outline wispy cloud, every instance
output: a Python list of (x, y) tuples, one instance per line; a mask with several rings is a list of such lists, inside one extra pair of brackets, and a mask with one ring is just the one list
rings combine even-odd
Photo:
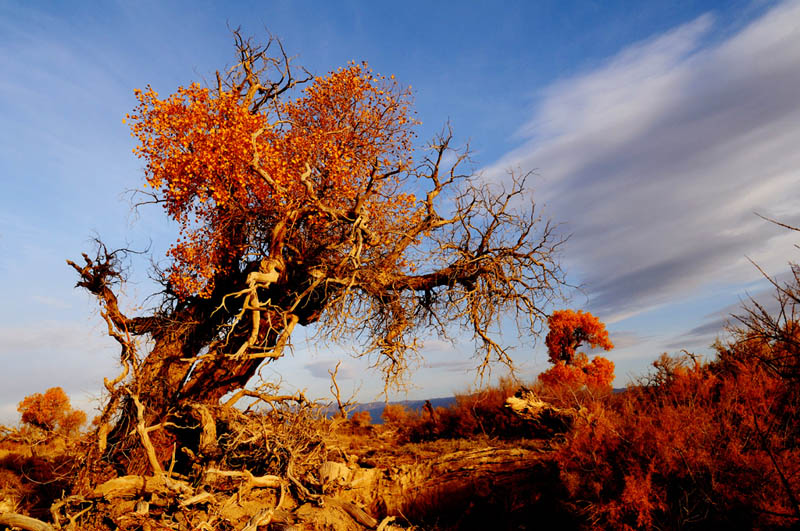
[[(312, 376), (319, 378), (330, 379), (331, 375), (329, 371), (333, 371), (336, 365), (339, 360), (333, 359), (314, 360), (304, 365), (305, 369), (310, 372)], [(359, 377), (359, 373), (358, 369), (354, 364), (343, 361), (337, 373), (337, 379), (355, 379)]]
[(752, 256), (771, 273), (783, 269), (793, 236), (755, 217), (753, 211), (776, 216), (790, 223), (800, 222), (796, 207), (800, 193), (800, 104), (800, 3), (780, 5), (731, 36), (720, 39), (715, 32), (714, 17), (708, 14), (665, 34), (627, 48), (600, 67), (554, 84), (544, 90), (529, 122), (519, 131), (526, 142), (485, 171), (488, 179), (501, 179), (506, 168), (537, 169), (542, 177), (536, 192), (554, 218), (565, 221), (573, 236), (568, 247), (568, 269), (578, 274), (587, 292), (590, 309), (610, 323), (693, 294), (710, 285), (729, 285), (753, 280), (758, 274), (744, 256)]
[(473, 360), (450, 360), (446, 361), (437, 361), (425, 362), (423, 365), (424, 368), (435, 369), (440, 369), (448, 371), (471, 371), (475, 369), (476, 362)]
[(0, 327), (0, 357), (13, 356), (32, 351), (49, 351), (56, 352), (65, 350), (96, 349), (104, 344), (98, 337), (87, 334), (88, 328), (85, 323), (79, 322), (57, 321), (45, 321), (23, 326), (6, 326)]

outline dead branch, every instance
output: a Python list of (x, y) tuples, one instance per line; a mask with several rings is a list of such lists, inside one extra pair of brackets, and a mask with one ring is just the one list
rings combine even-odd
[(376, 531), (385, 531), (385, 530), (389, 524), (390, 524), (396, 520), (396, 516), (386, 516), (380, 523), (378, 526)]
[(342, 361), (338, 361), (334, 369), (328, 371), (331, 377), (331, 393), (334, 395), (340, 415), (342, 419), (347, 419), (353, 406), (353, 400), (352, 398), (342, 403), (340, 389), (336, 379), (341, 362)]
[(200, 419), (202, 430), (198, 447), (198, 452), (202, 455), (210, 457), (214, 457), (218, 456), (220, 452), (217, 438), (216, 421), (207, 407), (201, 404), (195, 404), (192, 408), (200, 414)]
[(514, 396), (509, 397), (506, 401), (506, 405), (513, 413), (546, 431), (553, 434), (566, 432), (573, 426), (579, 412), (573, 409), (558, 408), (542, 400), (532, 391), (522, 386)]
[(302, 391), (294, 395), (270, 395), (256, 391), (243, 388), (238, 391), (226, 401), (224, 405), (227, 407), (233, 407), (241, 398), (246, 397), (255, 398), (259, 401), (266, 403), (287, 402), (294, 402), (301, 404), (308, 402)]
[(183, 507), (190, 507), (190, 506), (202, 503), (216, 503), (217, 501), (216, 497), (212, 494), (208, 492), (202, 492), (181, 501), (180, 504)]
[(338, 507), (345, 511), (349, 515), (358, 523), (370, 529), (375, 529), (379, 522), (373, 517), (351, 502), (345, 501), (329, 496), (323, 496), (321, 500), (323, 504)]
[[(103, 498), (107, 500), (111, 500), (119, 498), (134, 498), (143, 494), (167, 494), (172, 490), (169, 485), (165, 476), (142, 476), (128, 475), (109, 480), (94, 488), (90, 497), (93, 498)], [(179, 485), (178, 489), (188, 494), (191, 490), (188, 484), (175, 480), (171, 480), (171, 485)]]

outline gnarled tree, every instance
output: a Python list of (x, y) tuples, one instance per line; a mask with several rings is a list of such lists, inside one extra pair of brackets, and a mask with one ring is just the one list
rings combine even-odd
[[(537, 335), (545, 317), (544, 306), (564, 282), (554, 254), (563, 241), (535, 210), (524, 177), (511, 178), (508, 185), (491, 187), (463, 170), (468, 154), (454, 150), (448, 129), (418, 158), (414, 158), (415, 120), (410, 109), (410, 92), (389, 78), (373, 74), (365, 64), (352, 64), (322, 77), (299, 77), (277, 40), (259, 48), (236, 34), (237, 64), (217, 77), (214, 86), (190, 85), (163, 99), (151, 88), (135, 92), (140, 103), (128, 118), (139, 144), (135, 151), (144, 162), (148, 194), (182, 230), (169, 252), (170, 264), (159, 272), (164, 288), (160, 308), (148, 315), (128, 316), (120, 309), (115, 291), (120, 278), (118, 252), (102, 251), (80, 264), (69, 262), (80, 273), (79, 285), (98, 297), (109, 332), (122, 346), (123, 374), (106, 384), (112, 397), (99, 426), (102, 449), (108, 435), (118, 443), (136, 426), (150, 431), (179, 409), (216, 403), (227, 393), (243, 388), (261, 364), (281, 358), (295, 327), (314, 325), (326, 339), (358, 338), (388, 384), (397, 384), (415, 353), (420, 330), (445, 334), (452, 323), (468, 327), (474, 336), (481, 371), (495, 360), (511, 365), (511, 359), (494, 334), (502, 317), (511, 316), (523, 332)], [(138, 347), (137, 336), (149, 339), (147, 351)]]

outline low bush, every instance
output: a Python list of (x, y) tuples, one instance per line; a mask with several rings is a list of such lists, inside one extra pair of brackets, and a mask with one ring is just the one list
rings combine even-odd
[(690, 357), (671, 358), (664, 356), (655, 363), (655, 371), (646, 382), (628, 389), (625, 393), (584, 403), (584, 412), (555, 458), (572, 507), (582, 512), (593, 527), (616, 529), (716, 527), (743, 529), (792, 526), (798, 524), (797, 494), (800, 490), (800, 450), (797, 443), (798, 424), (797, 393), (758, 364), (727, 360), (725, 349), (720, 347), (719, 359), (709, 364)]

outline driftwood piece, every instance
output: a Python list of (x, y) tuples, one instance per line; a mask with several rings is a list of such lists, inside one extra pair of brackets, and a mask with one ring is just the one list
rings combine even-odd
[(96, 498), (104, 498), (108, 500), (119, 498), (132, 498), (146, 494), (167, 494), (171, 492), (179, 493), (185, 495), (190, 495), (192, 491), (191, 487), (185, 482), (169, 479), (165, 476), (142, 476), (130, 475), (116, 478), (109, 480), (98, 486), (94, 490), (91, 497)]
[(55, 531), (52, 526), (40, 520), (15, 513), (5, 513), (0, 515), (0, 525), (3, 525), (21, 529), (27, 531)]
[(216, 427), (216, 421), (214, 417), (206, 406), (201, 404), (196, 404), (191, 407), (199, 418), (202, 428), (198, 449), (199, 453), (204, 456), (212, 458), (219, 457), (220, 453), (218, 442)]
[(532, 391), (522, 386), (513, 397), (509, 397), (506, 401), (506, 406), (519, 417), (534, 424), (539, 429), (552, 434), (565, 433), (571, 429), (578, 415), (578, 410), (572, 409), (560, 408), (542, 400)]

